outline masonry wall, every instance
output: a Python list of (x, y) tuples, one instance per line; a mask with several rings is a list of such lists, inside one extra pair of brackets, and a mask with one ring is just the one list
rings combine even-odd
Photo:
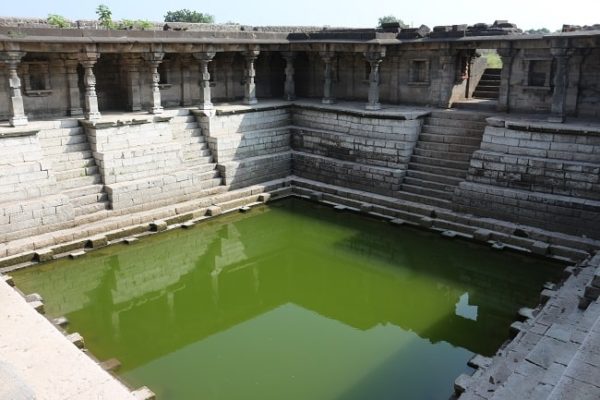
[(85, 123), (86, 132), (113, 210), (138, 210), (155, 208), (159, 206), (187, 200), (200, 193), (214, 189), (220, 185), (220, 179), (213, 173), (214, 166), (210, 157), (197, 159), (197, 164), (188, 165), (184, 161), (184, 142), (177, 140), (177, 136), (185, 136), (186, 132), (199, 129), (194, 117), (187, 118), (188, 110), (181, 110), (181, 117), (162, 117), (111, 123)]
[(399, 188), (406, 171), (409, 159), (418, 138), (422, 121), (418, 119), (409, 120), (394, 118), (380, 118), (341, 111), (317, 110), (307, 108), (295, 107), (293, 117), (293, 170), (295, 175), (323, 182), (386, 195), (393, 195)]
[(45, 232), (73, 219), (73, 208), (67, 196), (59, 192), (52, 170), (52, 163), (44, 158), (37, 131), (25, 132), (12, 135), (0, 135), (0, 227), (0, 243), (28, 235)]
[(456, 210), (574, 234), (585, 234), (600, 238), (600, 132), (569, 131), (567, 126), (525, 124), (491, 119), (493, 125), (486, 128), (480, 150), (473, 153), (466, 181), (459, 184), (453, 200)]
[(225, 185), (231, 188), (237, 188), (251, 185), (257, 183), (285, 177), (291, 174), (290, 129), (291, 119), (289, 106), (263, 109), (242, 109), (230, 112), (197, 112), (203, 130), (208, 138), (208, 142)]

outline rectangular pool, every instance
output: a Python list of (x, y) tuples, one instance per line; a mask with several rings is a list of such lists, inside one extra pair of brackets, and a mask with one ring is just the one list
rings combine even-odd
[(67, 316), (70, 331), (81, 332), (90, 351), (100, 360), (116, 358), (123, 364), (118, 373), (132, 388), (147, 385), (163, 400), (209, 399), (315, 399), (446, 399), (452, 394), (454, 378), (470, 369), (466, 362), (476, 353), (491, 356), (508, 337), (509, 327), (519, 307), (536, 305), (544, 281), (557, 281), (563, 272), (559, 265), (471, 244), (349, 213), (337, 213), (330, 208), (297, 199), (288, 199), (252, 209), (251, 213), (226, 215), (200, 224), (190, 230), (177, 230), (147, 237), (131, 245), (117, 245), (98, 250), (76, 260), (63, 259), (11, 274), (22, 292), (42, 294), (48, 316)]

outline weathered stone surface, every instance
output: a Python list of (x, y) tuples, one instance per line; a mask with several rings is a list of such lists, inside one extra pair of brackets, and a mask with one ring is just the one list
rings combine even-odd
[(72, 344), (81, 349), (85, 347), (84, 339), (83, 338), (79, 333), (75, 332), (75, 333), (70, 334), (66, 337)]
[(132, 394), (136, 400), (155, 400), (156, 398), (155, 394), (148, 388), (148, 387), (144, 386), (132, 392)]

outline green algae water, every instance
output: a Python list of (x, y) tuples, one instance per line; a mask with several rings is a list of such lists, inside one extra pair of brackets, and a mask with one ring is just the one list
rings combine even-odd
[(123, 364), (118, 374), (132, 387), (149, 386), (161, 400), (206, 399), (328, 399), (447, 399), (452, 393), (453, 380), (461, 373), (471, 371), (466, 362), (476, 353), (491, 356), (507, 338), (509, 326), (519, 307), (536, 305), (543, 282), (558, 279), (562, 269), (555, 264), (490, 249), (348, 213), (340, 213), (312, 203), (290, 199), (254, 209), (249, 213), (223, 216), (187, 229), (147, 237), (131, 245), (118, 245), (96, 251), (76, 260), (61, 260), (12, 274), (19, 288), (26, 293), (39, 292), (44, 298), (49, 316), (66, 316), (70, 321), (69, 330), (81, 332), (90, 351), (100, 360), (116, 358)]

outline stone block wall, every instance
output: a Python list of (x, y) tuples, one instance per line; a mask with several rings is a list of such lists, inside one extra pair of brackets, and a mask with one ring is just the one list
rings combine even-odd
[(291, 175), (290, 131), (290, 110), (288, 106), (250, 109), (241, 109), (225, 112), (198, 112), (199, 118), (203, 131), (208, 138), (209, 145), (225, 184), (232, 188), (238, 188), (274, 179), (282, 178)]
[(32, 234), (46, 231), (57, 224), (72, 220), (73, 216), (73, 209), (68, 197), (59, 193), (57, 188), (56, 181), (51, 169), (51, 163), (44, 158), (38, 137), (38, 131), (25, 131), (6, 134), (0, 133), (0, 227), (0, 243)]
[(388, 118), (375, 117), (362, 113), (355, 113), (323, 109), (315, 109), (296, 107), (293, 114), (293, 161), (294, 175), (351, 188), (369, 191), (373, 193), (392, 195), (399, 189), (411, 155), (418, 138), (422, 122), (420, 119)]
[(575, 234), (592, 234), (600, 238), (600, 132), (589, 131), (552, 124), (513, 122), (493, 118), (488, 120), (491, 125), (486, 128), (480, 150), (473, 153), (466, 181), (460, 183), (454, 197), (454, 203), (457, 210)]
[(85, 123), (86, 130), (93, 153), (103, 179), (113, 210), (134, 209), (148, 209), (164, 204), (187, 200), (194, 194), (219, 185), (221, 181), (208, 171), (193, 168), (184, 164), (183, 145), (174, 138), (179, 135), (174, 129), (194, 129), (195, 123), (190, 126), (170, 123), (171, 117), (134, 121), (107, 123)]

